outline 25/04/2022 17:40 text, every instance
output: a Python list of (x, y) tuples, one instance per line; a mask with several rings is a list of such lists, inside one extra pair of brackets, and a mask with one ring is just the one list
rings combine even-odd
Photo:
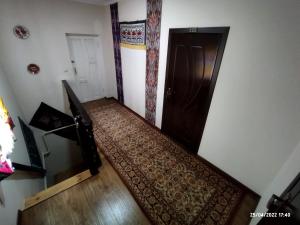
[(250, 217), (270, 217), (274, 218), (278, 217), (282, 218), (287, 217), (287, 218), (291, 216), (291, 214), (289, 213), (276, 213), (278, 212), (270, 213), (266, 212), (262, 213), (258, 212), (259, 213), (250, 213)]

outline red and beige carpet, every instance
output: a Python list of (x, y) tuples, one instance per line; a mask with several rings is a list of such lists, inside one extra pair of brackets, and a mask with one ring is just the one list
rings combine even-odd
[(94, 124), (94, 133), (97, 144), (100, 149), (106, 156), (132, 193), (136, 200), (152, 222), (159, 225), (183, 225), (206, 224), (218, 224), (223, 225), (227, 224), (233, 212), (238, 205), (243, 194), (243, 188), (237, 182), (221, 173), (199, 157), (191, 154), (187, 152), (167, 137), (152, 127), (136, 115), (112, 99), (105, 99), (89, 103), (86, 106)]

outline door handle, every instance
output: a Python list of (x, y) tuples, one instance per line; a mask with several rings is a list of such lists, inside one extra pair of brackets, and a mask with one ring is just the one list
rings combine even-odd
[(171, 97), (172, 93), (172, 92), (171, 88), (168, 88), (166, 94), (166, 98), (167, 98)]
[(84, 79), (80, 79), (79, 82), (80, 83), (84, 84), (82, 83), (88, 83), (88, 80)]
[(77, 75), (77, 71), (76, 67), (73, 67), (74, 71), (74, 74)]

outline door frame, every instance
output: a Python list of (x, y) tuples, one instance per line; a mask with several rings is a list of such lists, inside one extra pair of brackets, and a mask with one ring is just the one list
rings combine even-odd
[(169, 63), (171, 59), (170, 60), (171, 48), (171, 40), (174, 34), (185, 33), (199, 33), (197, 34), (206, 33), (222, 34), (220, 46), (218, 50), (216, 59), (209, 88), (209, 92), (207, 101), (204, 106), (205, 110), (205, 114), (204, 117), (205, 121), (201, 127), (199, 143), (199, 148), (201, 142), (209, 110), (214, 90), (218, 76), (219, 71), (223, 56), (230, 27), (224, 26), (226, 27), (218, 27), (190, 28), (169, 28), (168, 49), (166, 67), (166, 72), (165, 77), (163, 106), (162, 123), (161, 129), (162, 133), (166, 134), (165, 126), (166, 110), (165, 105), (166, 107), (167, 88), (167, 84), (170, 67)]

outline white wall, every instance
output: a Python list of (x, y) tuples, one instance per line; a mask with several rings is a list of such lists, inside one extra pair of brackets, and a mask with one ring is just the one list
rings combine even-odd
[[(0, 197), (3, 202), (4, 200), (4, 205), (0, 205), (0, 218), (1, 224), (10, 225), (16, 225), (17, 213), (18, 209), (23, 208), (23, 202), (24, 198), (32, 195), (39, 191), (43, 188), (43, 183), (42, 179), (19, 179), (21, 178), (16, 179), (14, 175), (11, 175), (10, 177), (0, 182)], [(11, 157), (12, 161), (23, 164), (30, 165), (29, 159), (23, 136), (18, 119), (18, 116), (22, 118), (23, 116), (17, 104), (12, 91), (5, 76), (4, 75), (2, 70), (0, 67), (0, 97), (2, 97), (5, 104), (8, 109), (13, 120), (16, 126), (13, 131), (17, 140)]]
[[(300, 171), (300, 165), (299, 161), (300, 157), (300, 141), (298, 145), (296, 148), (283, 165), (273, 180), (267, 188), (262, 195), (261, 199), (258, 206), (256, 210), (256, 212), (267, 212), (267, 210), (266, 206), (268, 201), (272, 195), (273, 194), (277, 194), (275, 195), (280, 196), (282, 193), (288, 186), (297, 175)], [(253, 218), (251, 222), (251, 225), (253, 225), (257, 224), (257, 223), (260, 218)]]
[[(199, 152), (199, 154), (258, 193), (262, 194), (299, 141), (300, 129), (300, 118), (298, 114), (300, 110), (300, 81), (298, 64), (299, 60), (299, 28), (298, 24), (300, 8), (298, 0), (290, 0), (286, 1), (278, 0), (271, 1), (267, 0), (242, 1), (238, 0), (221, 1), (195, 0), (184, 1), (180, 0), (163, 0), (162, 10), (159, 74), (158, 79), (157, 111), (156, 126), (161, 127), (164, 88), (169, 28), (200, 27), (229, 26), (231, 27), (211, 105)], [(122, 48), (122, 61), (125, 103), (138, 113), (144, 112), (140, 107), (144, 106), (144, 79), (135, 79), (138, 62), (141, 68), (145, 66), (145, 62), (132, 54), (128, 57)], [(119, 2), (119, 14), (120, 21), (138, 19), (145, 15), (145, 1), (134, 1), (124, 0)]]
[[(61, 79), (73, 79), (73, 72), (69, 57), (69, 53), (65, 33), (96, 34), (103, 36), (102, 31), (102, 24), (104, 8), (100, 6), (91, 5), (61, 0), (2, 0), (0, 4), (0, 25), (1, 29), (0, 40), (0, 47), (1, 49), (0, 58), (4, 71), (11, 75), (8, 78), (26, 119), (29, 121), (42, 100), (54, 107), (63, 110), (63, 99)], [(30, 30), (31, 34), (30, 38), (26, 40), (17, 39), (13, 34), (12, 29), (17, 24), (21, 24), (26, 26)], [(35, 63), (40, 65), (41, 71), (39, 75), (34, 77), (28, 74), (26, 67), (30, 63)]]
[[(146, 50), (138, 49), (132, 49), (121, 47), (122, 72), (123, 78), (123, 82), (124, 104), (136, 112), (143, 117), (145, 116), (145, 89), (146, 67)], [(146, 1), (136, 0), (123, 0), (118, 3), (119, 20), (120, 22), (142, 20), (146, 19)]]

